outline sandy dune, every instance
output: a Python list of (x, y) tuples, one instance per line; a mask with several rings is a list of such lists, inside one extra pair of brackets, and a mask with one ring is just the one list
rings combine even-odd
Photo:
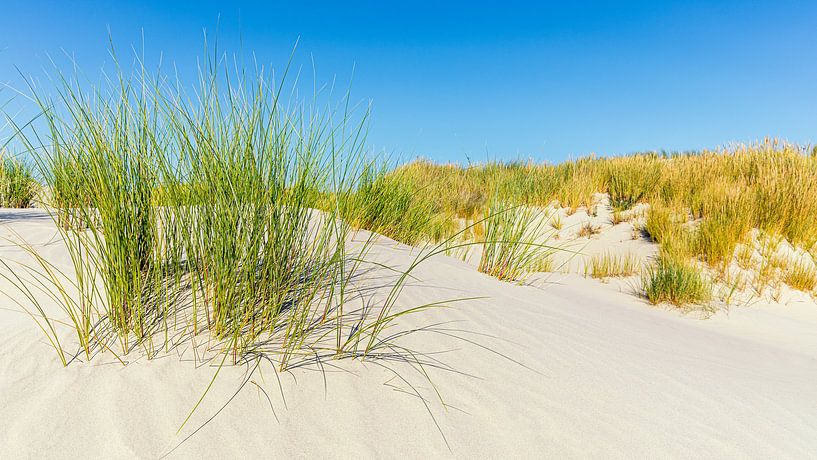
[[(628, 292), (631, 281), (603, 283), (574, 274), (554, 274), (529, 286), (515, 286), (480, 274), (469, 263), (441, 255), (422, 265), (400, 300), (403, 307), (458, 297), (484, 297), (410, 318), (403, 327), (428, 327), (400, 342), (451, 367), (427, 369), (446, 406), (441, 404), (430, 384), (411, 366), (397, 362), (331, 361), (294, 369), (278, 376), (265, 364), (250, 375), (246, 366), (224, 368), (198, 411), (180, 434), (175, 433), (214, 375), (215, 365), (197, 365), (183, 349), (150, 361), (134, 356), (125, 368), (109, 355), (63, 368), (33, 322), (4, 297), (0, 302), (0, 458), (156, 458), (169, 454), (169, 458), (338, 457), (604, 457), (807, 458), (817, 452), (817, 305), (806, 298), (783, 305), (757, 303), (703, 320), (646, 304)], [(65, 256), (50, 221), (39, 210), (0, 211), (0, 235), (9, 236), (13, 230), (38, 245), (52, 261)], [(406, 267), (417, 250), (382, 238), (372, 250), (371, 258), (396, 267)], [(19, 249), (3, 243), (0, 258), (19, 257)]]

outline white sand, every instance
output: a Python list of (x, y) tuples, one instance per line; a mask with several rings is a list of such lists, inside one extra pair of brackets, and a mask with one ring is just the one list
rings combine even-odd
[[(603, 283), (576, 275), (553, 275), (543, 288), (502, 283), (451, 257), (439, 256), (419, 268), (400, 301), (404, 307), (466, 295), (487, 297), (412, 318), (410, 326), (447, 322), (433, 331), (410, 336), (403, 344), (422, 352), (447, 352), (435, 356), (461, 373), (431, 369), (432, 379), (449, 408), (443, 408), (430, 385), (405, 364), (389, 363), (425, 397), (450, 446), (450, 452), (425, 406), (408, 386), (378, 364), (347, 360), (326, 362), (323, 374), (316, 366), (299, 368), (281, 375), (285, 406), (274, 374), (268, 366), (230, 400), (243, 381), (247, 367), (227, 367), (187, 427), (177, 436), (176, 431), (216, 371), (172, 355), (149, 361), (141, 357), (123, 368), (108, 354), (89, 363), (75, 362), (64, 369), (32, 320), (4, 298), (0, 302), (0, 458), (157, 458), (171, 451), (170, 458), (337, 457), (600, 457), (604, 458), (671, 457), (807, 458), (817, 453), (817, 306), (808, 297), (786, 305), (755, 304), (702, 320), (667, 309), (651, 307), (628, 292), (628, 282)], [(40, 212), (0, 210), (0, 236), (14, 229), (32, 242), (46, 243), (54, 233), (53, 225)], [(411, 248), (383, 240), (373, 249), (372, 258), (399, 267), (412, 260)], [(51, 259), (69, 265), (58, 241), (40, 248)], [(0, 258), (18, 257), (20, 251), (2, 243)], [(465, 337), (503, 355), (451, 337), (443, 332)]]

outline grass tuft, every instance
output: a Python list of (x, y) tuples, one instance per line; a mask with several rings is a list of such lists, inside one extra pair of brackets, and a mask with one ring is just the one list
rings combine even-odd
[(585, 266), (585, 276), (591, 276), (592, 278), (603, 279), (611, 277), (622, 277), (633, 276), (639, 272), (640, 266), (638, 259), (634, 254), (628, 253), (619, 255), (608, 252), (602, 254), (593, 256), (590, 260), (589, 264)]
[(38, 188), (38, 184), (33, 177), (32, 167), (27, 163), (19, 159), (7, 156), (0, 152), (0, 207), (15, 208), (27, 208), (31, 206)]
[(555, 212), (553, 216), (550, 220), (549, 222), (551, 226), (554, 230), (559, 231), (563, 228), (563, 222), (561, 216), (558, 212)]
[(585, 222), (580, 228), (577, 233), (577, 237), (582, 238), (589, 238), (594, 235), (601, 234), (601, 226), (595, 225), (590, 222)]
[(700, 269), (688, 262), (665, 256), (659, 256), (656, 265), (648, 267), (642, 277), (642, 283), (645, 295), (651, 304), (668, 303), (680, 307), (692, 304), (704, 304), (710, 300), (712, 291), (709, 282), (704, 279)]
[(624, 222), (630, 221), (633, 217), (631, 215), (627, 215), (624, 211), (620, 211), (614, 210), (611, 216), (611, 224), (614, 226)]
[(814, 292), (817, 287), (817, 270), (813, 263), (808, 263), (801, 261), (791, 264), (791, 265), (784, 275), (783, 280), (786, 284), (795, 289), (809, 293)]
[(541, 271), (549, 256), (556, 248), (547, 243), (552, 234), (544, 227), (549, 218), (540, 209), (522, 206), (510, 206), (497, 199), (492, 202), (486, 213), (484, 239), (482, 243), (482, 253), (477, 270), (502, 280), (522, 282), (532, 272)]

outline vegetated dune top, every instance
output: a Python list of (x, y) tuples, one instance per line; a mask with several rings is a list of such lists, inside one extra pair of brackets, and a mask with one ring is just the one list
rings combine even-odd
[[(205, 400), (179, 435), (175, 433), (216, 373), (216, 364), (194, 363), (191, 350), (174, 350), (151, 361), (134, 355), (124, 368), (109, 355), (63, 368), (33, 322), (4, 296), (0, 305), (0, 457), (156, 458), (170, 452), (170, 458), (205, 458), (278, 456), (539, 457), (686, 457), (697, 454), (714, 457), (805, 458), (817, 451), (817, 310), (813, 302), (792, 302), (787, 305), (755, 304), (702, 320), (671, 310), (649, 306), (618, 283), (603, 283), (574, 274), (554, 274), (538, 286), (520, 286), (495, 280), (456, 258), (440, 255), (420, 266), (398, 302), (404, 308), (444, 299), (480, 297), (407, 318), (402, 327), (426, 328), (405, 338), (404, 346), (442, 364), (425, 366), (436, 389), (406, 362), (341, 360), (300, 367), (279, 375), (264, 364), (248, 377), (247, 366), (224, 367)], [(70, 266), (52, 223), (37, 210), (1, 210), (0, 236), (22, 235), (54, 261)], [(372, 260), (400, 269), (410, 264), (418, 250), (381, 237), (370, 252)], [(7, 242), (0, 246), (0, 258), (17, 258), (20, 250)]]

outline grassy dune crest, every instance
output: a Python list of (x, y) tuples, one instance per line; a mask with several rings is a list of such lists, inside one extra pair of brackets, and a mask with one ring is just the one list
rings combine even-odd
[[(387, 174), (396, 188), (416, 191), (414, 199), (435, 215), (438, 223), (433, 231), (419, 237), (415, 227), (406, 240), (436, 240), (458, 226), (439, 223), (459, 219), (474, 221), (484, 217), (493, 196), (500, 195), (507, 206), (520, 205), (547, 208), (555, 203), (569, 216), (580, 206), (592, 213), (595, 193), (609, 194), (613, 224), (624, 221), (622, 216), (637, 204), (649, 205), (643, 230), (661, 246), (661, 253), (671, 260), (684, 265), (684, 273), (699, 269), (700, 265), (686, 261), (699, 261), (728, 279), (727, 269), (735, 260), (735, 253), (754, 229), (780, 237), (811, 255), (817, 253), (817, 159), (812, 148), (768, 139), (757, 143), (679, 154), (651, 153), (614, 157), (588, 157), (553, 165), (528, 162), (490, 163), (466, 166), (454, 164), (438, 165), (425, 160), (418, 160), (401, 166)], [(803, 286), (801, 271), (787, 276), (795, 286)], [(550, 225), (557, 230), (561, 227), (560, 217), (555, 217)]]

